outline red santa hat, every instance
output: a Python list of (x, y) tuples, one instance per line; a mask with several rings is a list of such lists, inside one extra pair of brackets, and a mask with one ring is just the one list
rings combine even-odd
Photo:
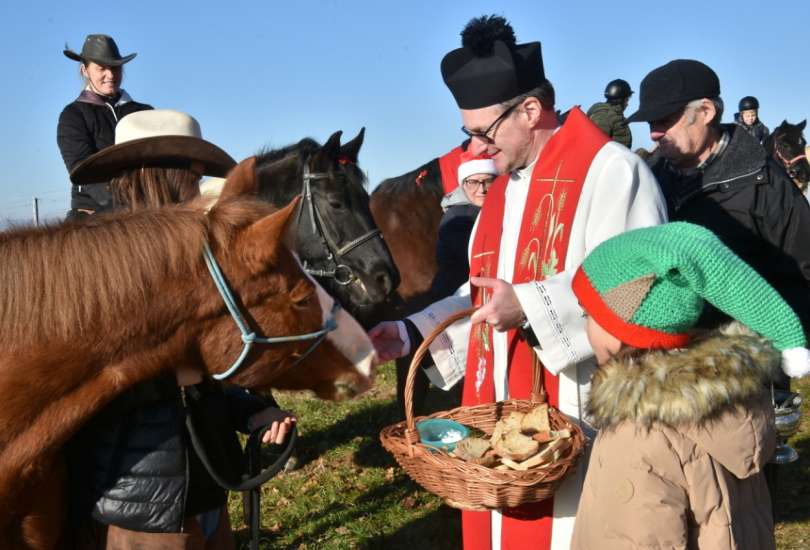
[(476, 156), (469, 151), (466, 151), (461, 154), (460, 159), (461, 163), (458, 168), (458, 182), (461, 186), (464, 180), (471, 175), (480, 173), (496, 175), (498, 174), (494, 161), (490, 156), (483, 154)]

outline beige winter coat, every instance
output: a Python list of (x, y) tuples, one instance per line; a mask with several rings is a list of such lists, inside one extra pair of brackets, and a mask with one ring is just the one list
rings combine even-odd
[(594, 444), (576, 518), (572, 550), (691, 549), (720, 550), (733, 549), (767, 550), (775, 548), (770, 500), (762, 469), (774, 451), (775, 441), (773, 410), (764, 387), (779, 367), (779, 354), (757, 337), (742, 332), (739, 326), (733, 325), (685, 349), (616, 359), (599, 369), (593, 381), (589, 407), (594, 423), (601, 430)]

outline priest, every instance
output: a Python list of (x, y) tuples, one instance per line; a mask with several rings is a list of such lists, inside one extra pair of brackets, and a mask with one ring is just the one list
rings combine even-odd
[[(548, 402), (590, 431), (583, 416), (589, 381), (596, 363), (585, 333), (585, 317), (571, 289), (571, 277), (586, 255), (602, 241), (630, 229), (664, 223), (666, 208), (654, 176), (639, 157), (607, 138), (576, 106), (568, 112), (561, 126), (556, 114), (554, 89), (544, 73), (540, 42), (517, 43), (512, 27), (500, 16), (485, 16), (471, 20), (462, 33), (462, 47), (449, 52), (441, 62), (442, 77), (458, 105), (472, 155), (486, 154), (494, 159), (498, 173), (510, 174), (491, 187), (470, 239), (470, 280), (457, 293), (402, 321), (380, 323), (370, 334), (383, 360), (404, 355), (449, 314), (474, 304), (478, 309), (471, 319), (454, 324), (430, 345), (432, 364), (425, 368), (432, 383), (446, 390), (463, 380), (463, 405), (470, 406), (513, 398), (529, 399), (534, 363), (541, 365)], [(577, 471), (566, 479), (551, 500), (490, 512), (462, 512), (464, 550), (568, 549), (586, 462), (584, 456)]]

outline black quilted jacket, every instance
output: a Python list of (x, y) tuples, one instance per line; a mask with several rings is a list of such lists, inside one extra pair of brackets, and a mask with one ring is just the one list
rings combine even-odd
[[(104, 409), (71, 440), (66, 450), (69, 469), (71, 524), (78, 525), (91, 515), (97, 521), (137, 531), (150, 532), (179, 532), (184, 518), (223, 506), (227, 495), (212, 479), (189, 444), (185, 423), (186, 410), (173, 375), (168, 375), (139, 385), (123, 394)], [(265, 408), (270, 402), (235, 386), (224, 388), (212, 380), (192, 387), (199, 406), (222, 412), (216, 426), (202, 425), (195, 419), (196, 432), (205, 434), (207, 453), (217, 455), (219, 450), (239, 445), (236, 431), (246, 431), (249, 416)]]

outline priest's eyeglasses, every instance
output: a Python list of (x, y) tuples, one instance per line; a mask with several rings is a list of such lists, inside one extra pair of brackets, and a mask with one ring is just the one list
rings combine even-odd
[[(520, 104), (518, 103), (508, 108), (495, 119), (486, 130), (482, 132), (472, 131), (463, 126), (461, 129), (464, 134), (471, 138), (476, 138), (489, 145), (493, 145), (495, 139), (494, 135), (500, 123), (510, 115)], [(494, 134), (490, 137), (489, 133), (493, 133)]]

